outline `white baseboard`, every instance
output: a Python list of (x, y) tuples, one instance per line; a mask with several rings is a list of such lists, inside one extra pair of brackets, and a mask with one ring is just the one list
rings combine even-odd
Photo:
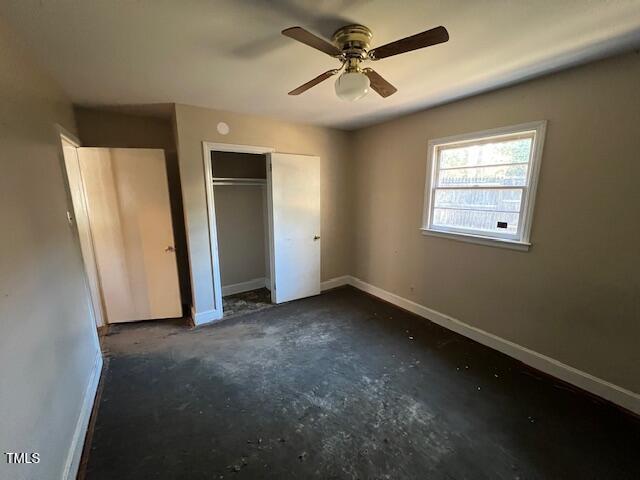
[(640, 394), (636, 393), (577, 369), (552, 358), (475, 327), (442, 313), (370, 284), (351, 276), (333, 278), (323, 283), (323, 291), (325, 283), (333, 288), (340, 285), (348, 284), (352, 286), (420, 316), (453, 331), (503, 353), (543, 372), (612, 402), (630, 411), (640, 415)]
[(75, 480), (78, 472), (85, 439), (94, 404), (103, 364), (102, 352), (98, 349), (93, 367), (84, 395), (80, 413), (77, 421), (62, 477), (63, 480)]
[(321, 291), (325, 291), (342, 286), (352, 284), (351, 279), (354, 278), (347, 275), (343, 276), (337, 277), (321, 282)]
[(257, 289), (265, 287), (266, 281), (264, 277), (261, 277), (244, 282), (222, 286), (222, 295), (225, 296), (240, 293)]
[(191, 315), (194, 325), (197, 326), (213, 322), (222, 319), (222, 313), (215, 310), (212, 310), (201, 312), (196, 313), (194, 308), (192, 305), (191, 310)]

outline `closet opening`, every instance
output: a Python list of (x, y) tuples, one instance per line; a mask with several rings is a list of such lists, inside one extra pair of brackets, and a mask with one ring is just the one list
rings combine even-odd
[(210, 155), (217, 240), (222, 296), (223, 318), (265, 309), (273, 305), (271, 300), (270, 259), (268, 216), (267, 161), (266, 154), (245, 153), (211, 150)]
[(195, 325), (218, 320), (228, 316), (262, 309), (270, 306), (319, 294), (321, 290), (320, 283), (320, 158), (316, 156), (276, 152), (270, 147), (202, 142), (211, 268), (212, 301), (200, 312), (192, 310)]

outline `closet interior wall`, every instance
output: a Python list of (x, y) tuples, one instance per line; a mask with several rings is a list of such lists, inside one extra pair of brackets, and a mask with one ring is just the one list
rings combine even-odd
[(262, 155), (214, 151), (211, 155), (212, 169), (214, 180), (214, 198), (222, 290), (223, 296), (269, 285), (269, 263), (267, 233), (267, 213), (266, 156)]

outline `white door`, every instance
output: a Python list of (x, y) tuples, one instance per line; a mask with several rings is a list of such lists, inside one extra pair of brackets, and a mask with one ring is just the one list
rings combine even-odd
[(268, 179), (269, 223), (271, 255), (271, 293), (274, 304), (320, 294), (320, 157), (292, 154), (272, 153), (268, 157), (269, 167), (267, 171)]
[(99, 280), (94, 253), (92, 236), (89, 223), (83, 184), (78, 157), (77, 147), (62, 137), (63, 152), (68, 181), (73, 204), (75, 221), (78, 231), (84, 266), (87, 276), (92, 305), (95, 321), (97, 326), (101, 326), (105, 324), (103, 317)]
[(180, 317), (182, 314), (164, 152), (158, 149), (79, 148), (78, 153), (85, 190), (87, 207), (100, 283), (108, 322), (115, 323), (141, 320)]

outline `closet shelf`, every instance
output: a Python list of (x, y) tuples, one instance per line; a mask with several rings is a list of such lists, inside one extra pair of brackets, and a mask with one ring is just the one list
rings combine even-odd
[(266, 179), (262, 178), (251, 178), (217, 177), (213, 177), (213, 185), (266, 185)]

